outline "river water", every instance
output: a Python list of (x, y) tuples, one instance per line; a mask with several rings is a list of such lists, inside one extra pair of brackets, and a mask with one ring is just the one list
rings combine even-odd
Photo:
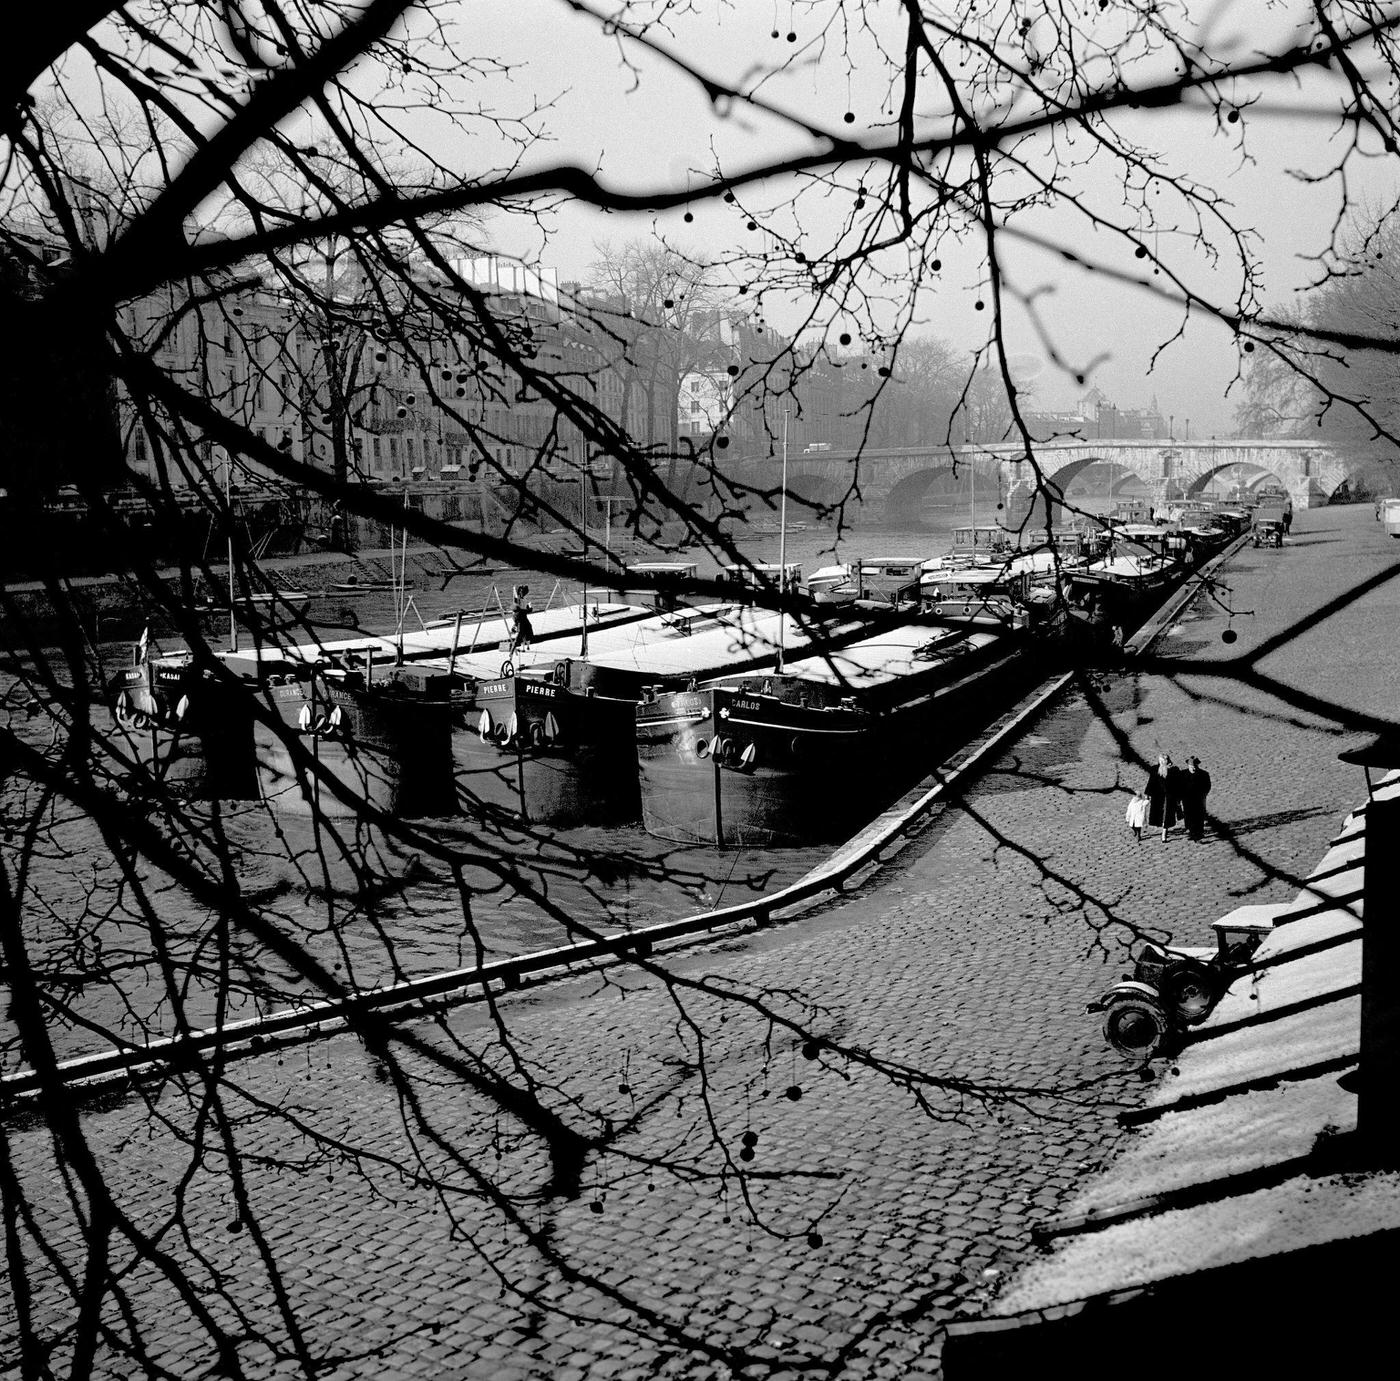
[[(293, 956), (304, 951), (341, 980), (363, 987), (570, 943), (575, 935), (641, 927), (768, 892), (801, 877), (825, 857), (825, 848), (720, 851), (662, 843), (638, 829), (499, 829), (465, 817), (407, 823), (390, 838), (351, 823), (320, 823), (274, 815), (260, 802), (170, 803), (112, 799), (93, 814), (56, 803), (41, 807), (34, 788), (16, 773), (0, 789), (4, 812), (2, 852), (10, 879), (22, 878), (23, 934), (54, 1003), (53, 1034), (61, 1056), (104, 1047), (114, 1036), (129, 1039), (268, 1011), (312, 990)], [(966, 505), (953, 505), (910, 530), (865, 528), (844, 536), (813, 526), (788, 531), (787, 556), (810, 572), (835, 560), (864, 556), (930, 556), (946, 550), (953, 525), (969, 519)], [(419, 579), (405, 626), (465, 609), (479, 611), (521, 579), (530, 582), (536, 609), (577, 599), (578, 587), (556, 587), (552, 577), (500, 570), (441, 582)], [(391, 630), (396, 615), (391, 595), (314, 599), (309, 618), (332, 627), (354, 621), (367, 631)], [(63, 745), (47, 716), (30, 714), (32, 695), (23, 678), (5, 677), (0, 689), (11, 727), (33, 746)], [(751, 531), (739, 540), (755, 561), (777, 561), (779, 536)], [(123, 842), (133, 826), (174, 851), (167, 866), (157, 866), (149, 848)], [(22, 1062), (7, 1024), (0, 1023), (6, 1069)], [(37, 817), (44, 823), (27, 855), (22, 850), (25, 826)], [(128, 648), (118, 644), (103, 650), (114, 665), (126, 660)], [(315, 591), (315, 568), (288, 577)], [(410, 568), (435, 565), (430, 553), (410, 557)], [(200, 888), (177, 876), (183, 867), (200, 877)], [(702, 575), (718, 568), (701, 556)]]

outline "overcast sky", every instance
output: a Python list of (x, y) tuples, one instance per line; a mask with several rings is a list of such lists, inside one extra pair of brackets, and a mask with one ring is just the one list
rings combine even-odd
[[(538, 139), (522, 156), (525, 169), (563, 162), (595, 170), (606, 186), (630, 192), (681, 189), (718, 165), (730, 174), (824, 146), (801, 129), (742, 105), (728, 110), (711, 102), (695, 81), (557, 0), (442, 0), (459, 54), (509, 63), (498, 76), (458, 73), (461, 106), (522, 121)], [(1224, 395), (1239, 360), (1229, 331), (1133, 288), (1075, 269), (1058, 250), (1140, 274), (1143, 268), (1114, 237), (1052, 207), (1019, 212), (1007, 229), (1052, 242), (1055, 253), (1004, 242), (1003, 266), (1013, 287), (1035, 297), (1036, 311), (1065, 367), (1044, 366), (1036, 387), (1042, 404), (1068, 408), (1080, 393), (1079, 372), (1122, 407), (1144, 407), (1153, 399), (1195, 438), (1232, 431), (1233, 402)], [(1262, 269), (1266, 309), (1284, 307), (1313, 278), (1341, 206), (1341, 181), (1305, 182), (1334, 166), (1349, 137), (1336, 126), (1339, 75), (1315, 70), (1303, 79), (1221, 93), (1243, 116), (1227, 125), (1203, 98), (1183, 107), (1114, 117), (1117, 129), (1225, 199)], [(902, 47), (897, 1), (778, 3), (770, 0), (655, 0), (628, 13), (665, 13), (669, 25), (652, 31), (656, 40), (709, 74), (849, 138), (871, 140), (889, 135), (891, 67), (877, 49), (878, 39), (898, 58)], [(678, 211), (661, 216), (606, 214), (566, 203), (545, 214), (495, 212), (485, 222), (488, 247), (554, 268), (560, 280), (587, 278), (598, 240), (619, 242), (658, 230), (699, 253), (715, 258), (762, 246), (764, 234), (746, 229), (750, 210), (781, 205), (792, 193), (792, 182), (774, 178), (741, 194), (745, 208), (697, 201), (687, 225)], [(986, 339), (988, 315), (973, 306), (988, 297), (979, 241), (945, 251), (939, 276), (919, 283), (914, 327), (969, 350)], [(1164, 185), (1151, 242), (1194, 292), (1229, 306), (1239, 290), (1239, 268), (1219, 232), (1204, 240)], [(1209, 29), (1211, 54), (1243, 56), (1292, 28), (1311, 7), (1302, 0), (1192, 0), (1182, 31)], [(474, 179), (501, 167), (509, 152), (477, 118), (455, 128), (443, 109), (405, 112), (400, 121), (446, 165)], [(1079, 168), (1087, 140), (1035, 147), (1040, 166), (1069, 169), (1095, 213), (1133, 228), (1145, 221), (1124, 209), (1120, 165), (1098, 158)], [(852, 198), (842, 194), (803, 198), (801, 216), (814, 255), (828, 249)], [(1353, 159), (1348, 167), (1350, 196), (1376, 203), (1395, 192), (1395, 157)], [(1012, 352), (1045, 360), (1049, 353), (1014, 304), (1005, 317)], [(765, 303), (769, 321), (782, 331), (797, 330), (805, 303)], [(923, 129), (941, 128), (936, 92), (919, 112)], [(1108, 24), (1094, 5), (1065, 2), (1089, 26)], [(871, 37), (853, 19), (871, 15), (888, 28)], [(832, 328), (862, 337), (860, 321), (837, 319)], [(412, 28), (432, 56), (433, 39), (420, 20)], [(909, 283), (895, 281), (890, 296), (908, 296)]]
[[(489, 99), (503, 112), (521, 108), (529, 97), (552, 103), (534, 121), (546, 138), (528, 162), (566, 161), (597, 169), (608, 185), (628, 190), (684, 186), (690, 168), (752, 166), (782, 150), (813, 147), (804, 136), (767, 117), (716, 110), (694, 83), (631, 45), (620, 45), (558, 0), (485, 0), (463, 6), (462, 43), (519, 63), (509, 78), (488, 84)], [(1340, 182), (1307, 187), (1292, 172), (1319, 173), (1335, 161), (1339, 138), (1334, 120), (1246, 110), (1243, 121), (1221, 132), (1204, 102), (1197, 110), (1158, 111), (1138, 117), (1133, 134), (1227, 198), (1239, 223), (1254, 232), (1270, 305), (1283, 304), (1318, 272), (1311, 259), (1325, 246), (1340, 204)], [(1181, 340), (1166, 347), (1149, 372), (1152, 354), (1182, 326), (1182, 312), (1156, 304), (1147, 294), (1074, 273), (1059, 256), (1013, 251), (1007, 259), (1017, 285), (1046, 290), (1039, 303), (1068, 365), (1077, 370), (1093, 364), (1091, 378), (1122, 406), (1144, 406), (1153, 398), (1196, 437), (1231, 430), (1231, 403), (1223, 396), (1237, 359), (1227, 330), (1187, 321)], [(856, 42), (851, 65), (835, 41), (819, 42), (819, 24), (834, 8), (701, 0), (660, 39), (710, 73), (738, 83), (763, 65), (794, 58), (799, 66), (763, 88), (772, 99), (830, 127), (861, 135), (886, 115), (888, 70)], [(550, 216), (548, 244), (528, 218), (495, 215), (489, 233), (501, 251), (549, 261), (564, 279), (586, 276), (598, 239), (618, 241), (650, 231), (652, 219), (570, 207)], [(971, 306), (981, 296), (979, 256), (972, 249), (949, 260), (939, 284), (919, 300), (925, 329), (968, 348), (985, 336), (985, 320)], [(1230, 263), (1209, 263), (1191, 226), (1177, 226), (1169, 206), (1156, 244), (1202, 295), (1231, 302), (1238, 281)], [(1287, 29), (1292, 6), (1241, 0), (1194, 9), (1212, 21), (1216, 49), (1245, 51), (1265, 37), (1261, 24)], [(678, 241), (712, 254), (746, 246), (745, 216), (731, 207), (697, 205), (691, 226), (672, 213), (655, 222)], [(1075, 238), (1086, 232), (1062, 216), (1029, 212), (1018, 224), (1091, 252), (1107, 249)], [(1276, 85), (1266, 93), (1273, 103), (1327, 108), (1330, 77), (1313, 77), (1299, 87)], [(1047, 367), (1038, 386), (1045, 401), (1066, 404), (1079, 392), (1072, 378)], [(1352, 181), (1374, 198), (1394, 174), (1389, 164), (1373, 160)], [(1043, 354), (1018, 313), (1007, 317), (1015, 349)], [(1095, 194), (1111, 212), (1113, 192), (1106, 164)], [(778, 201), (787, 189), (775, 185), (751, 195)], [(808, 211), (808, 223), (821, 235), (820, 211)], [(769, 308), (770, 319), (783, 328), (782, 311)]]

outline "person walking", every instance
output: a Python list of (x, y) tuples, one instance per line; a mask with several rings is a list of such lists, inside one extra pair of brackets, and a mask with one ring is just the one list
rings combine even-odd
[(1145, 790), (1149, 803), (1148, 826), (1161, 828), (1163, 841), (1167, 836), (1167, 830), (1176, 822), (1177, 800), (1176, 790), (1178, 773), (1168, 754), (1159, 754), (1158, 763), (1149, 773)]
[(1211, 778), (1196, 756), (1189, 756), (1179, 777), (1179, 791), (1182, 815), (1188, 836), (1194, 840), (1201, 840), (1204, 835), (1206, 816), (1206, 798), (1211, 788)]
[(1166, 840), (1170, 828), (1181, 822), (1181, 786), (1182, 770), (1168, 759), (1162, 826), (1162, 840)]
[(1149, 799), (1145, 788), (1140, 788), (1128, 803), (1126, 810), (1126, 822), (1130, 828), (1137, 843), (1141, 844), (1143, 828), (1147, 825), (1149, 813)]

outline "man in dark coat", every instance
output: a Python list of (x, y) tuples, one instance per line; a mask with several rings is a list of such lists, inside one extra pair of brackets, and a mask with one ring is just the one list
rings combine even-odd
[(1185, 768), (1179, 773), (1178, 786), (1182, 815), (1189, 837), (1198, 840), (1203, 837), (1206, 817), (1206, 799), (1211, 787), (1211, 778), (1195, 756), (1187, 757)]

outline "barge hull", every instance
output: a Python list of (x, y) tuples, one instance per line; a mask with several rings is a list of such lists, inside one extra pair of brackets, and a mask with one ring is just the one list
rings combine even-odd
[(257, 797), (251, 706), (240, 688), (192, 668), (187, 662), (151, 659), (120, 672), (111, 682), (112, 699), (107, 735), (115, 751), (132, 764), (127, 784), (138, 789), (161, 787), (187, 799), (241, 799)]
[(480, 686), (467, 704), (453, 710), (452, 752), (458, 808), (467, 813), (496, 810), (526, 821), (561, 827), (586, 824), (611, 825), (635, 821), (640, 813), (634, 757), (631, 748), (634, 700), (575, 695), (558, 683), (521, 676)]
[(935, 668), (909, 681), (898, 704), (865, 708), (853, 702), (801, 706), (761, 693), (762, 678), (744, 678), (739, 688), (715, 687), (662, 695), (638, 707), (638, 762), (644, 827), (654, 836), (678, 842), (745, 848), (792, 846), (843, 840), (935, 766), (962, 740), (1014, 699), (1031, 668), (1017, 641), (997, 640), (960, 666)]
[(441, 815), (451, 810), (449, 724), (447, 704), (371, 692), (361, 686), (296, 683), (267, 686), (261, 696), (277, 717), (283, 731), (302, 751), (294, 751), (284, 737), (259, 720), (254, 734), (260, 794), (271, 807), (283, 813), (337, 819), (354, 818), (369, 810), (400, 816)]

